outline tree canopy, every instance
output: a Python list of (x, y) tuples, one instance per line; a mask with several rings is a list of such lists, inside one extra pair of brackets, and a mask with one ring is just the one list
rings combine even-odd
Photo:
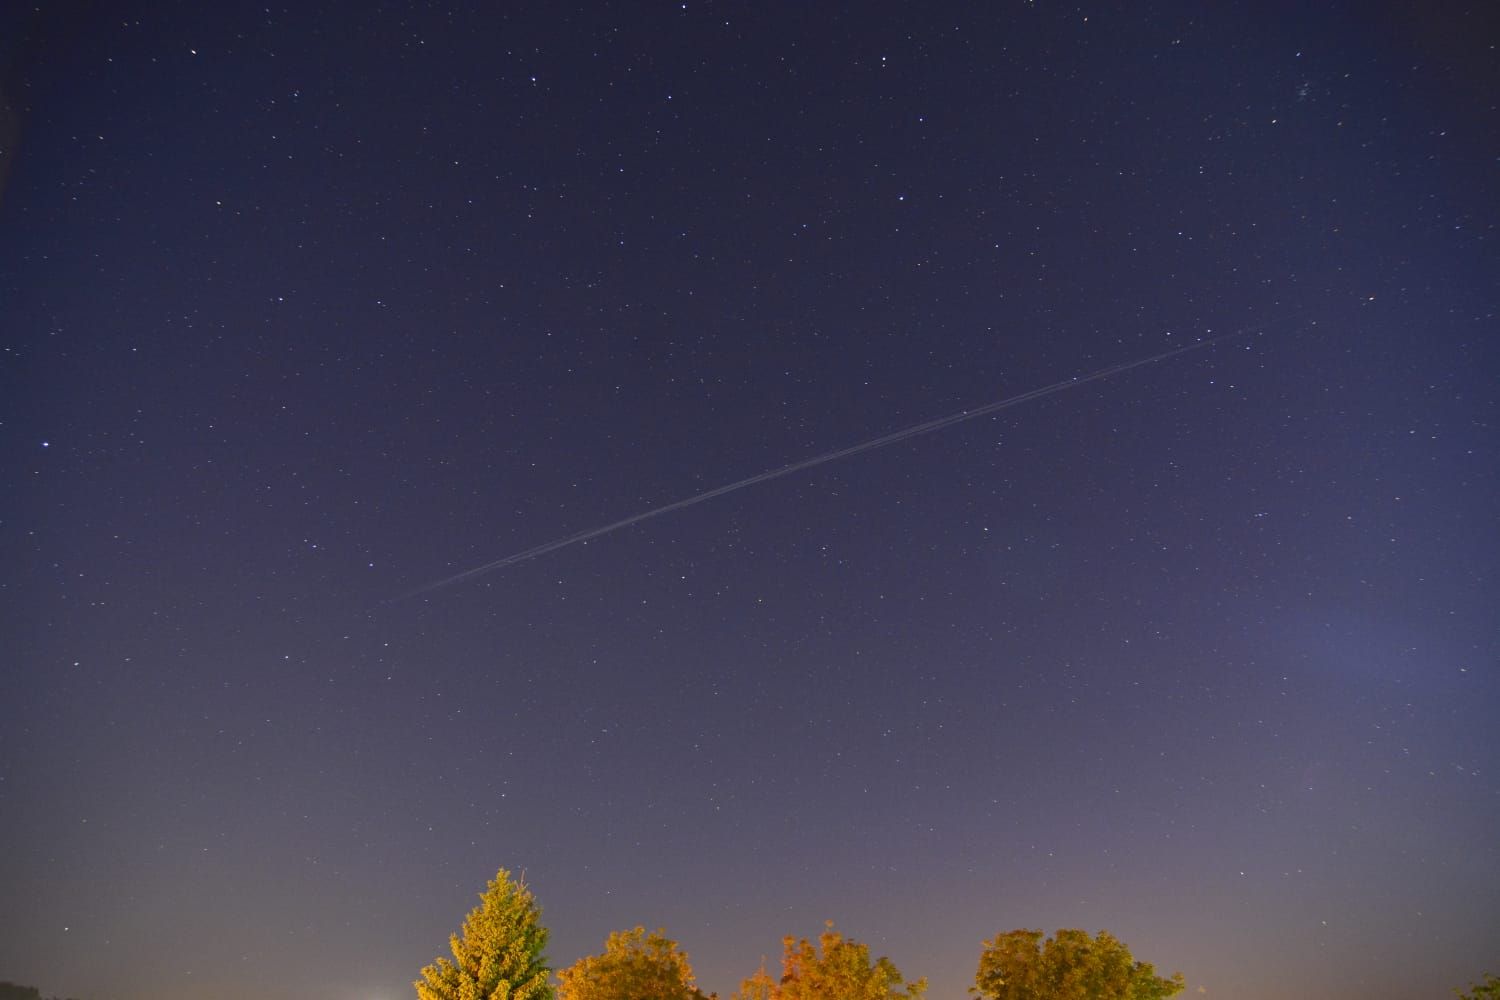
[[(450, 940), (452, 958), (440, 957), (424, 968), (414, 985), (419, 1000), (718, 1000), (700, 990), (687, 954), (660, 928), (650, 933), (642, 925), (608, 934), (602, 953), (584, 957), (558, 973), (555, 991), (544, 952), (548, 937), (539, 906), (526, 884), (501, 868)], [(1083, 930), (1064, 929), (1045, 939), (1043, 931), (1022, 929), (1001, 933), (984, 943), (971, 994), (978, 1000), (1166, 1000), (1184, 989), (1184, 976), (1159, 977), (1150, 963), (1136, 960), (1120, 941), (1103, 930), (1092, 937)], [(887, 956), (873, 958), (867, 945), (839, 934), (831, 920), (817, 940), (785, 936), (779, 979), (762, 967), (742, 983), (733, 1000), (923, 1000), (928, 985), (925, 978), (908, 981)], [(1500, 1000), (1500, 979), (1490, 976), (1459, 1000)], [(17, 1000), (38, 1000), (34, 990), (21, 989)]]
[(414, 983), (419, 1000), (552, 1000), (553, 994), (544, 952), (548, 932), (540, 923), (540, 908), (524, 882), (513, 881), (508, 871), (501, 868), (480, 897), (481, 903), (466, 916), (461, 933), (450, 936), (451, 961), (441, 956), (421, 971), (422, 978)]
[(1460, 1000), (1500, 1000), (1500, 977), (1493, 974), (1488, 974), (1481, 983), (1471, 983), (1467, 991), (1453, 990)]
[(1085, 931), (1065, 928), (1044, 942), (1042, 930), (1012, 930), (985, 942), (972, 992), (983, 1000), (1164, 1000), (1185, 988), (1181, 972), (1169, 978), (1157, 977), (1151, 963), (1137, 961), (1120, 941), (1105, 931), (1092, 938)]
[(871, 962), (868, 946), (838, 934), (830, 921), (817, 946), (805, 939), (785, 937), (781, 979), (775, 982), (763, 969), (743, 982), (738, 997), (742, 1000), (920, 1000), (926, 988), (926, 978), (907, 983), (889, 958), (883, 957)]
[(608, 936), (603, 954), (581, 958), (572, 966), (559, 972), (558, 1000), (708, 1000), (696, 986), (693, 972), (686, 953), (660, 929), (648, 934), (642, 925), (631, 930), (613, 932)]

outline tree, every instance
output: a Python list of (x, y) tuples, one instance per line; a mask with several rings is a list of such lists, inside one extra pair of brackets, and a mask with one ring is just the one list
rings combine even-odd
[(761, 966), (753, 976), (743, 981), (739, 992), (733, 996), (733, 1000), (774, 1000), (779, 989), (779, 982), (766, 971), (763, 958)]
[(1158, 978), (1151, 963), (1135, 961), (1126, 946), (1103, 930), (1093, 939), (1084, 930), (1058, 930), (1054, 936), (1042, 943), (1043, 931), (1015, 930), (985, 941), (972, 993), (984, 1000), (1165, 1000), (1184, 989), (1183, 976), (1177, 972), (1170, 978)]
[(631, 930), (614, 932), (607, 937), (604, 954), (581, 958), (572, 966), (559, 972), (558, 1000), (709, 1000), (697, 987), (687, 954), (660, 929), (649, 934), (640, 925)]
[(1453, 990), (1460, 1000), (1500, 1000), (1500, 977), (1489, 973), (1481, 983), (1471, 983), (1466, 993), (1457, 989)]
[(830, 921), (818, 941), (821, 951), (806, 939), (797, 940), (790, 936), (784, 939), (783, 972), (779, 982), (773, 982), (764, 969), (742, 983), (738, 1000), (920, 1000), (927, 986), (925, 978), (907, 983), (890, 959), (883, 957), (871, 963), (868, 946), (838, 934)]
[(553, 990), (548, 980), (550, 971), (543, 953), (549, 932), (540, 923), (540, 908), (524, 882), (513, 881), (508, 871), (501, 868), (480, 897), (482, 903), (467, 915), (460, 934), (449, 937), (453, 960), (442, 957), (420, 971), (422, 977), (414, 983), (419, 1000), (553, 1000)]

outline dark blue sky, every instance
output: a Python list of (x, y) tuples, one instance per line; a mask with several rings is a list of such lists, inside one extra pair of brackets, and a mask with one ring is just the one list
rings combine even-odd
[[(707, 4), (49, 5), (0, 17), (3, 192), (0, 212), (0, 885), (0, 977), (91, 1000), (403, 997), (499, 865), (527, 872), (565, 966), (623, 926), (663, 925), (693, 956), (702, 986), (727, 996), (788, 933), (812, 936), (828, 917), (951, 1000), (970, 984), (982, 938), (1017, 927), (1110, 929), (1143, 957), (1223, 1000), (1395, 1000), (1445, 993), (1500, 962), (1500, 792), (1496, 262), (1500, 82), (1482, 5), (913, 5)], [(499, 558), (797, 461), (1112, 365), (1230, 332), (1234, 339), (899, 444), (809, 469), (407, 600), (399, 596)]]

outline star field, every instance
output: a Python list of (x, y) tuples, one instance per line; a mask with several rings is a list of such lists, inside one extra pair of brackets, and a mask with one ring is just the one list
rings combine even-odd
[[(0, 890), (0, 977), (82, 1000), (404, 997), (499, 865), (527, 874), (563, 967), (622, 927), (662, 926), (690, 952), (701, 986), (727, 997), (786, 934), (815, 935), (826, 917), (947, 999), (965, 995), (984, 938), (1015, 927), (1109, 929), (1141, 957), (1221, 1000), (1440, 996), (1496, 967), (1500, 808), (1495, 256), (1499, 131), (1492, 29), (1477, 6), (1159, 7), (724, 4), (46, 4), (0, 14)], [(935, 431), (754, 483), (483, 574), (491, 562), (926, 422), (1219, 336), (1223, 341)]]

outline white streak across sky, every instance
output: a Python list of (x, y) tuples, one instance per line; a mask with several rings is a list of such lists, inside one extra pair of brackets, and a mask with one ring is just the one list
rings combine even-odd
[(810, 457), (714, 488), (698, 494), (641, 512), (614, 522), (549, 541), (432, 582), (403, 595), (402, 599), (411, 598), (528, 561), (570, 546), (586, 542), (657, 517), (687, 508), (746, 488), (937, 431), (1062, 392), (1069, 389), (1100, 381), (1183, 354), (1245, 335), (1250, 329), (1241, 330), (1202, 340), (1143, 358), (1106, 367), (1085, 375), (1068, 378), (1010, 397), (914, 425), (856, 444)]

